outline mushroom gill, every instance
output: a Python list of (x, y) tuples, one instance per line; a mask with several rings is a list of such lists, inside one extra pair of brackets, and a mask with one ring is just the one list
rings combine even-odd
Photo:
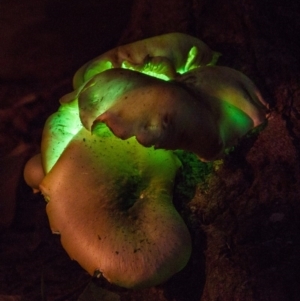
[(220, 53), (213, 51), (202, 41), (196, 38), (186, 34), (174, 32), (141, 40), (128, 44), (120, 46), (106, 52), (83, 65), (75, 74), (73, 80), (73, 85), (76, 90), (79, 87), (97, 74), (112, 68), (121, 68), (134, 70), (156, 77), (164, 79), (171, 79), (175, 78), (177, 74), (181, 74), (198, 67), (208, 65), (214, 65), (220, 56)]

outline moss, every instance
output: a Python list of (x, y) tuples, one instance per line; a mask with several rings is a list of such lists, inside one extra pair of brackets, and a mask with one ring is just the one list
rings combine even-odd
[(176, 179), (175, 183), (174, 198), (188, 201), (192, 199), (194, 196), (197, 186), (204, 190), (207, 188), (208, 182), (208, 177), (213, 170), (213, 162), (204, 162), (200, 161), (196, 155), (192, 153), (180, 150), (174, 152), (182, 163), (182, 167)]

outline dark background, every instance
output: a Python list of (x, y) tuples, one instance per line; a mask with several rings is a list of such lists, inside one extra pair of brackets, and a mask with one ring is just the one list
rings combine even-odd
[(295, 301), (300, 300), (300, 194), (299, 156), (300, 136), (300, 71), (299, 52), (300, 13), (298, 1), (242, 0), (203, 0), (104, 0), (67, 1), (63, 0), (0, 0), (0, 231), (0, 301), (77, 300), (90, 282), (90, 277), (74, 262), (70, 260), (60, 245), (59, 238), (50, 233), (43, 198), (38, 195), (33, 195), (22, 179), (22, 170), (27, 158), (38, 152), (43, 125), (47, 117), (58, 108), (58, 99), (71, 90), (72, 75), (86, 61), (118, 45), (168, 32), (178, 31), (194, 35), (222, 54), (219, 64), (235, 68), (245, 73), (257, 84), (271, 109), (268, 125), (255, 139), (247, 139), (227, 158), (215, 165), (207, 179), (208, 187), (204, 190), (199, 187), (193, 199), (178, 205), (192, 235), (194, 248), (191, 260), (185, 269), (168, 282), (158, 287), (139, 291), (129, 291), (102, 284), (107, 290), (116, 294), (88, 300), (203, 301)]

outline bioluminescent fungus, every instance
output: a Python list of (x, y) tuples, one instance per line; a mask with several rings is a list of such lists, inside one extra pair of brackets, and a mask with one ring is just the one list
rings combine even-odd
[(235, 145), (239, 139), (266, 120), (266, 105), (252, 81), (240, 72), (226, 67), (213, 66), (220, 55), (198, 39), (184, 34), (172, 33), (118, 47), (92, 60), (79, 69), (74, 77), (74, 91), (60, 99), (61, 107), (46, 121), (41, 144), (41, 153), (27, 163), (24, 173), (26, 182), (36, 190), (40, 189), (47, 202), (47, 212), (52, 232), (61, 234), (61, 241), (67, 253), (92, 275), (101, 273), (109, 282), (128, 288), (136, 288), (154, 286), (166, 281), (186, 265), (191, 255), (191, 238), (187, 227), (172, 203), (174, 180), (181, 163), (173, 151), (179, 149), (193, 152), (203, 161), (215, 160), (223, 156), (226, 149)]
[(105, 123), (118, 138), (126, 139), (135, 136), (139, 143), (145, 146), (155, 146), (156, 149), (161, 148), (173, 150), (182, 149), (194, 151), (194, 145), (199, 143), (202, 147), (197, 149), (197, 154), (205, 159), (220, 152), (222, 146), (217, 125), (211, 113), (203, 102), (197, 101), (195, 97), (185, 89), (176, 83), (168, 82), (134, 71), (119, 69), (111, 69), (97, 75), (86, 84), (79, 95), (79, 106), (81, 122), (90, 131), (99, 123)]
[[(93, 135), (82, 126), (78, 127), (79, 113), (77, 108), (77, 119), (74, 113), (76, 106), (74, 101), (62, 105), (58, 112), (49, 117), (44, 129), (41, 158), (37, 156), (29, 162), (25, 172), (25, 177), (29, 185), (35, 188), (38, 186), (47, 201), (47, 213), (52, 231), (61, 235), (61, 242), (67, 253), (92, 275), (98, 270), (109, 282), (128, 288), (136, 288), (152, 286), (162, 283), (179, 271), (187, 264), (191, 253), (191, 239), (187, 227), (172, 203), (174, 179), (181, 164), (177, 157), (169, 151), (143, 147), (133, 138), (126, 141), (116, 138), (104, 124), (99, 124), (94, 130), (98, 135)], [(41, 169), (45, 172), (45, 176), (36, 178)]]
[(202, 66), (215, 64), (220, 54), (220, 53), (211, 50), (205, 43), (198, 39), (189, 35), (181, 33), (170, 33), (135, 42), (117, 47), (99, 56), (82, 66), (76, 73), (73, 80), (73, 84), (75, 89), (79, 87), (85, 82), (94, 76), (108, 69), (115, 68), (123, 68), (138, 71), (156, 77), (164, 79), (174, 79), (178, 73), (181, 74), (198, 67)]
[(253, 83), (244, 75), (238, 71), (225, 67), (207, 66), (192, 70), (178, 77), (173, 81), (168, 82), (133, 71), (120, 69), (113, 69), (100, 73), (86, 83), (79, 94), (79, 101), (80, 117), (83, 124), (88, 130), (93, 130), (93, 126), (100, 122), (105, 123), (117, 137), (125, 139), (135, 136), (139, 143), (147, 147), (152, 146), (169, 150), (182, 149), (196, 153), (204, 162), (220, 158), (225, 150), (235, 145), (241, 137), (265, 121), (265, 108), (262, 98)]
[[(244, 74), (234, 69), (222, 66), (207, 66), (195, 69), (188, 72), (177, 78), (177, 81), (182, 84), (194, 95), (197, 100), (202, 102), (209, 110), (217, 126), (222, 146), (221, 151), (213, 160), (223, 155), (225, 150), (235, 146), (241, 138), (254, 129), (266, 122), (267, 118), (268, 106), (262, 97), (259, 91), (253, 82)], [(197, 150), (201, 150), (201, 144), (196, 142), (194, 152), (198, 154)]]

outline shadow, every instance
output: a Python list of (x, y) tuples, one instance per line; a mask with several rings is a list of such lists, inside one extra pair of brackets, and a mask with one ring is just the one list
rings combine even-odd
[(46, 7), (46, 28), (59, 34), (62, 38), (64, 42), (64, 47), (66, 47), (73, 58), (80, 65), (110, 49), (116, 47), (117, 42), (128, 22), (130, 17), (133, 0), (116, 0), (112, 1), (108, 0), (97, 1), (93, 0), (81, 1), (70, 1), (52, 0), (47, 2)]

